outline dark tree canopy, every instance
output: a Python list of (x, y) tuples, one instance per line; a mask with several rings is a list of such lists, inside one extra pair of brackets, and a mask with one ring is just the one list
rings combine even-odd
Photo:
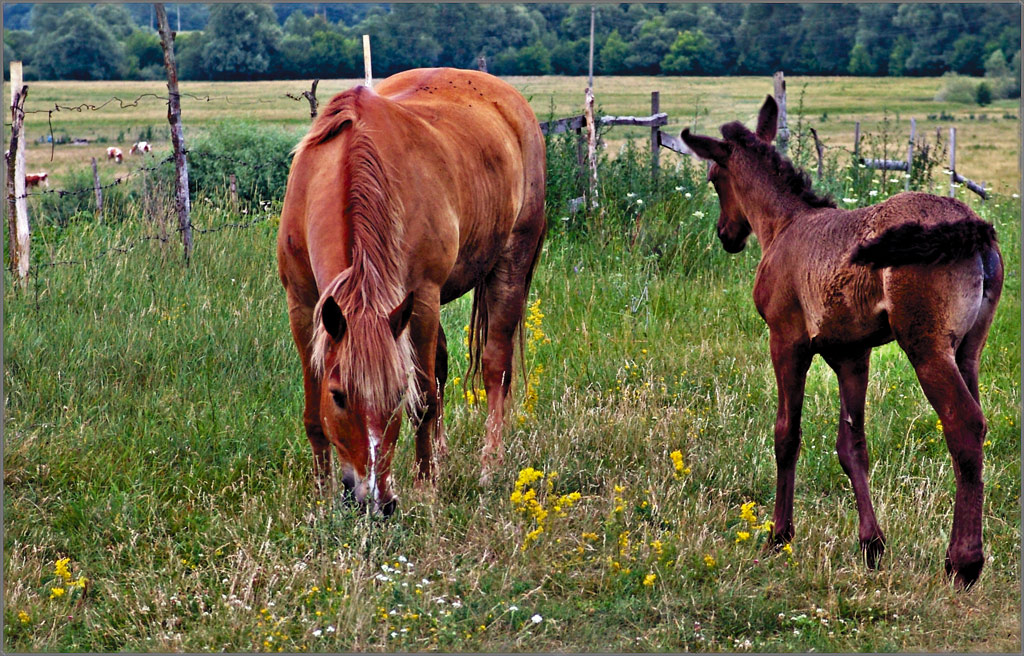
[[(939, 75), (949, 72), (981, 76), (991, 55), (998, 50), (1011, 71), (1020, 51), (1020, 4), (1009, 2), (974, 4), (924, 3), (832, 3), (665, 3), (661, 4), (393, 3), (166, 4), (172, 29), (179, 31), (177, 43), (182, 78), (235, 80), (339, 76), (356, 77), (361, 74), (361, 34), (371, 35), (375, 78), (421, 65), (475, 68), (481, 55), (498, 74), (586, 74), (588, 63), (591, 12), (595, 15), (595, 74), (768, 75), (778, 70), (800, 75)], [(6, 53), (25, 62), (26, 77), (117, 76), (143, 80), (153, 75), (152, 40), (141, 37), (155, 27), (152, 3), (104, 4), (17, 3), (4, 5)], [(58, 30), (64, 15), (81, 9), (91, 14), (91, 22), (79, 16), (66, 29), (83, 30), (81, 40), (93, 48), (109, 34), (116, 44), (96, 61), (71, 62), (72, 55), (85, 57), (82, 47), (60, 54), (51, 52), (55, 39), (78, 35)], [(995, 85), (997, 90), (1020, 87), (1017, 82)]]

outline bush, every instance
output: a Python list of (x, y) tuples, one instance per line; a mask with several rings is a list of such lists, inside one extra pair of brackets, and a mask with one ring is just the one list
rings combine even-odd
[(977, 87), (975, 99), (978, 105), (985, 106), (992, 102), (993, 96), (990, 86), (985, 82), (981, 82)]
[(229, 183), (229, 175), (235, 173), (239, 198), (250, 201), (278, 199), (283, 198), (291, 162), (290, 153), (300, 137), (291, 131), (257, 122), (242, 120), (230, 120), (222, 123), (194, 141), (189, 148), (189, 167), (190, 189), (194, 195), (222, 196)]
[(976, 98), (978, 83), (973, 79), (959, 75), (955, 73), (948, 73), (942, 76), (944, 81), (942, 87), (935, 96), (936, 101), (954, 102), (963, 103), (972, 103), (976, 102)]

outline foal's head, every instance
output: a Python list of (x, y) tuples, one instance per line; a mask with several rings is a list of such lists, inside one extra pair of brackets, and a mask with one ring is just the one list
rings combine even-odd
[(720, 200), (720, 214), (717, 226), (717, 232), (725, 250), (733, 254), (742, 250), (752, 229), (747, 214), (750, 207), (768, 197), (782, 195), (795, 198), (812, 207), (835, 207), (831, 198), (816, 196), (812, 190), (809, 177), (780, 155), (771, 144), (777, 133), (778, 107), (773, 97), (768, 95), (759, 113), (756, 132), (752, 132), (738, 122), (731, 122), (720, 127), (724, 140), (691, 134), (687, 128), (682, 131), (681, 138), (697, 156), (709, 161), (708, 180), (713, 183)]
[(325, 435), (334, 446), (340, 461), (342, 480), (346, 490), (362, 506), (389, 516), (395, 509), (397, 502), (391, 487), (390, 466), (400, 427), (403, 405), (416, 398), (411, 340), (406, 330), (412, 314), (412, 292), (387, 314), (362, 308), (345, 312), (329, 289), (321, 298), (314, 311), (314, 320), (317, 330), (314, 339), (313, 365), (320, 368), (320, 420)]

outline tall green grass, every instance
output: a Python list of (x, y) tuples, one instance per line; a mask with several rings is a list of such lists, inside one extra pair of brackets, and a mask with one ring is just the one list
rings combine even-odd
[[(763, 530), (740, 515), (746, 502), (759, 523), (771, 513), (774, 491), (772, 440), (775, 394), (765, 327), (751, 305), (758, 246), (729, 257), (713, 235), (718, 202), (700, 164), (664, 158), (656, 180), (640, 148), (630, 149), (602, 166), (602, 213), (570, 214), (566, 202), (577, 195), (574, 144), (553, 139), (549, 147), (549, 234), (530, 297), (535, 325), (505, 433), (505, 468), (486, 489), (477, 483), (485, 411), (462, 394), (469, 298), (454, 302), (441, 313), (451, 352), (445, 414), (450, 451), (435, 489), (417, 489), (413, 482), (413, 446), (406, 427), (394, 465), (400, 511), (388, 521), (359, 515), (333, 498), (316, 497), (301, 419), (302, 387), (274, 258), (277, 206), (232, 211), (214, 195), (195, 206), (194, 223), (209, 227), (266, 218), (247, 227), (197, 235), (193, 263), (183, 267), (179, 244), (137, 240), (156, 229), (139, 209), (104, 223), (85, 220), (37, 228), (40, 261), (87, 261), (106, 246), (136, 245), (89, 262), (42, 268), (22, 292), (4, 275), (4, 649), (20, 651), (399, 651), (432, 649), (444, 651), (1012, 651), (1020, 648), (1020, 200), (1000, 197), (974, 207), (999, 230), (1007, 267), (1004, 294), (982, 362), (982, 399), (989, 421), (984, 528), (988, 562), (979, 584), (969, 593), (954, 593), (940, 572), (952, 515), (953, 472), (935, 419), (903, 354), (893, 345), (875, 350), (868, 396), (868, 440), (873, 464), (871, 490), (890, 546), (880, 571), (859, 562), (853, 494), (833, 452), (839, 406), (834, 375), (817, 360), (808, 377), (792, 554), (762, 552)], [(897, 187), (836, 162), (824, 186), (839, 197), (881, 200)], [(530, 466), (545, 473), (530, 485), (548, 514), (536, 539), (537, 515), (509, 501), (520, 471)], [(532, 413), (523, 402), (526, 377), (536, 398)], [(67, 557), (70, 584), (54, 568)], [(559, 496), (581, 495), (555, 511)]]

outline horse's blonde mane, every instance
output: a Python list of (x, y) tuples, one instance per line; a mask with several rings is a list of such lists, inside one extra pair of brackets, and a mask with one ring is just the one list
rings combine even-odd
[(404, 227), (400, 219), (401, 207), (389, 184), (390, 176), (375, 144), (359, 117), (361, 87), (335, 97), (296, 150), (303, 150), (326, 142), (347, 129), (348, 137), (345, 161), (345, 185), (339, 219), (347, 222), (351, 236), (351, 265), (326, 285), (314, 309), (311, 363), (318, 376), (324, 376), (326, 358), (334, 340), (323, 327), (322, 312), (325, 300), (331, 296), (340, 308), (346, 323), (346, 332), (338, 348), (336, 360), (340, 368), (342, 386), (350, 397), (360, 399), (370, 410), (390, 412), (405, 392), (407, 405), (413, 410), (419, 398), (416, 380), (414, 349), (407, 329), (396, 340), (391, 333), (388, 316), (404, 300), (406, 264), (403, 254)]

